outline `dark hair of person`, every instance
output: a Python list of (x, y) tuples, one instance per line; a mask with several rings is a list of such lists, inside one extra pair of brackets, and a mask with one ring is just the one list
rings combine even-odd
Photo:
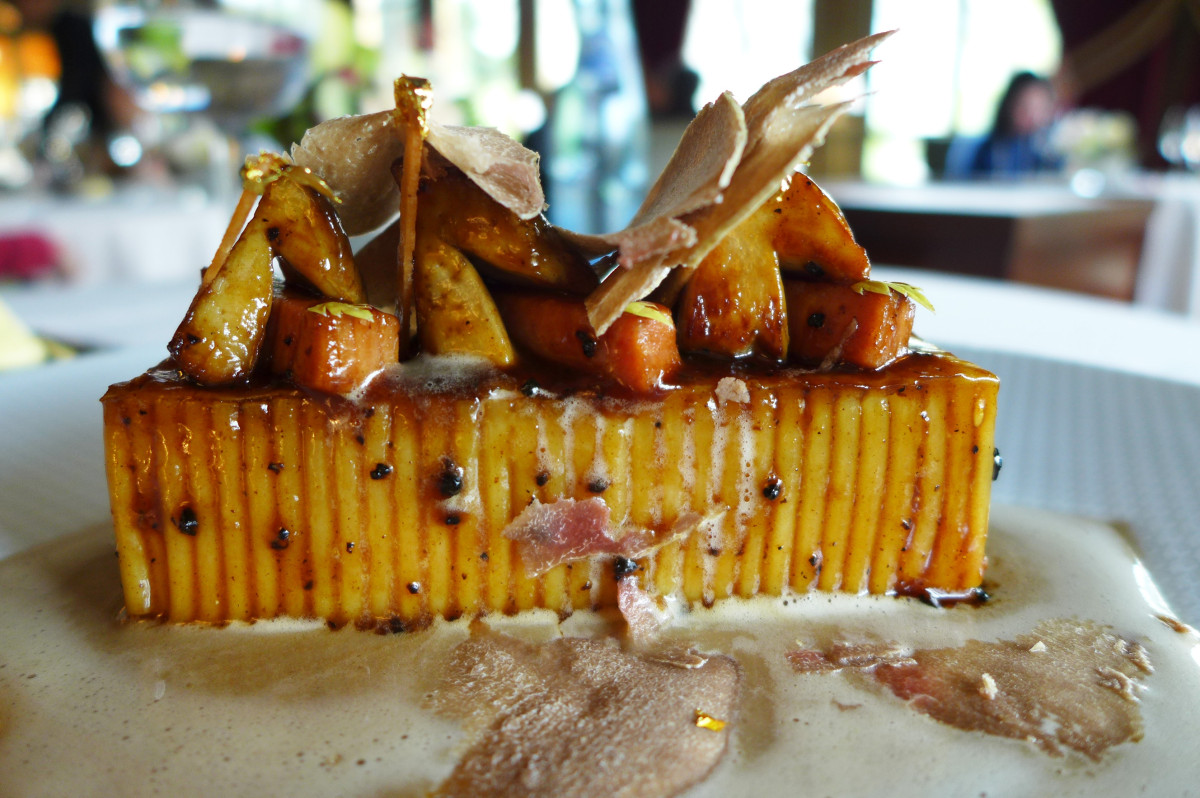
[(1014, 134), (1013, 108), (1022, 91), (1031, 86), (1038, 86), (1043, 87), (1048, 91), (1053, 92), (1050, 81), (1029, 71), (1021, 71), (1013, 75), (998, 105), (990, 136), (991, 140), (1011, 138)]

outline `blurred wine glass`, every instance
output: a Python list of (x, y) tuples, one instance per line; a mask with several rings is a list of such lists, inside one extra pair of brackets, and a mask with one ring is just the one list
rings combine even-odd
[(44, 31), (28, 28), (17, 9), (8, 3), (0, 2), (0, 188), (21, 188), (29, 184), (34, 174), (32, 165), (20, 145), (40, 124), (45, 114), (57, 100), (61, 67), (58, 50), (51, 36)]
[(1174, 106), (1167, 110), (1160, 125), (1158, 143), (1160, 153), (1165, 160), (1174, 167), (1180, 167), (1193, 171), (1200, 170), (1200, 106), (1193, 106), (1189, 108)]
[(239, 143), (252, 119), (277, 115), (290, 109), (301, 99), (307, 84), (312, 26), (319, 23), (318, 0), (117, 0), (99, 0), (95, 8), (95, 39), (115, 79), (145, 111), (161, 115), (182, 114), (211, 121), (228, 139), (224, 159), (218, 151), (210, 169), (232, 174), (231, 157), (242, 154)]

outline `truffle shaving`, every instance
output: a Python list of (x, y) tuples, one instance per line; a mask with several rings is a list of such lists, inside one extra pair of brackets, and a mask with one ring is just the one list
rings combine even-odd
[[(465, 718), (469, 744), (453, 772), (433, 794), (440, 796), (543, 796), (602, 795), (640, 797), (676, 795), (704, 779), (723, 755), (737, 710), (740, 673), (732, 658), (712, 656), (697, 667), (684, 668), (623, 651), (608, 641), (561, 638), (542, 645), (487, 632), (474, 635), (454, 649), (443, 684), (431, 697), (432, 708), (440, 713)], [(722, 720), (728, 725), (697, 725), (700, 716)]]
[[(367, 233), (379, 227), (395, 215), (399, 206), (399, 189), (392, 175), (391, 165), (403, 156), (403, 137), (396, 131), (392, 110), (382, 112), (338, 118), (321, 123), (307, 131), (299, 144), (293, 146), (291, 156), (296, 164), (310, 169), (326, 180), (343, 202), (339, 207), (339, 215), (347, 233), (352, 236)], [(447, 126), (428, 121), (427, 144), (457, 167), (490, 196), (524, 220), (537, 216), (545, 207), (544, 193), (539, 182), (539, 156), (493, 128)]]
[[(809, 156), (837, 117), (848, 108), (848, 104), (808, 105), (822, 91), (861, 74), (873, 64), (866, 57), (871, 49), (892, 34), (888, 31), (845, 45), (794, 71), (767, 83), (742, 106), (742, 117), (712, 112), (710, 119), (693, 121), (728, 127), (724, 139), (734, 140), (744, 118), (746, 142), (732, 174), (722, 186), (727, 164), (717, 171), (714, 163), (684, 149), (699, 148), (718, 135), (712, 131), (689, 136), (686, 132), (672, 163), (695, 163), (702, 177), (685, 179), (682, 171), (669, 173), (656, 183), (649, 202), (637, 216), (639, 227), (653, 221), (646, 217), (657, 209), (660, 217), (676, 218), (671, 206), (695, 206), (677, 218), (695, 232), (694, 242), (664, 254), (658, 247), (643, 246), (637, 253), (623, 246), (619, 256), (620, 266), (587, 301), (590, 322), (601, 335), (628, 303), (643, 297), (646, 286), (656, 287), (666, 277), (666, 267), (695, 268), (719, 241), (758, 209)], [(622, 232), (605, 237), (620, 247)], [(714, 197), (708, 203), (699, 202), (701, 196)], [(678, 180), (682, 189), (667, 185)], [(713, 178), (720, 191), (712, 191)]]
[[(1042, 751), (1058, 757), (1071, 750), (1097, 762), (1110, 747), (1142, 738), (1143, 728), (1136, 695), (1150, 666), (1143, 649), (1091, 623), (1059, 620), (1041, 623), (1033, 634), (994, 643), (970, 641), (962, 647), (916, 651), (913, 664), (881, 664), (875, 671), (875, 677), (916, 710), (957, 728), (1030, 741)], [(1035, 654), (1031, 649), (1041, 641), (1046, 650)]]

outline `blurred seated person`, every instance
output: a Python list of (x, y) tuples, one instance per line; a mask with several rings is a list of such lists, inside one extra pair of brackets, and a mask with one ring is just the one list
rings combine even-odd
[(998, 106), (992, 128), (986, 136), (978, 139), (954, 139), (947, 157), (946, 174), (947, 178), (997, 178), (1016, 177), (1057, 171), (1062, 167), (1063, 159), (1051, 146), (1051, 132), (1056, 110), (1056, 98), (1050, 80), (1026, 71), (1013, 75)]

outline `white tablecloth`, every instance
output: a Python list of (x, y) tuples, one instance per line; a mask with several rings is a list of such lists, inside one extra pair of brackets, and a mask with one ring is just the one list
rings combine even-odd
[(1143, 178), (1130, 186), (1135, 193), (1154, 199), (1156, 204), (1148, 222), (1135, 297), (1137, 303), (1185, 314), (1200, 322), (1200, 175), (1168, 175)]
[(169, 281), (197, 275), (209, 263), (220, 242), (234, 205), (231, 200), (211, 200), (202, 192), (186, 189), (133, 187), (102, 198), (15, 195), (0, 197), (0, 234), (39, 233), (57, 245), (73, 282), (90, 285), (103, 283)]

